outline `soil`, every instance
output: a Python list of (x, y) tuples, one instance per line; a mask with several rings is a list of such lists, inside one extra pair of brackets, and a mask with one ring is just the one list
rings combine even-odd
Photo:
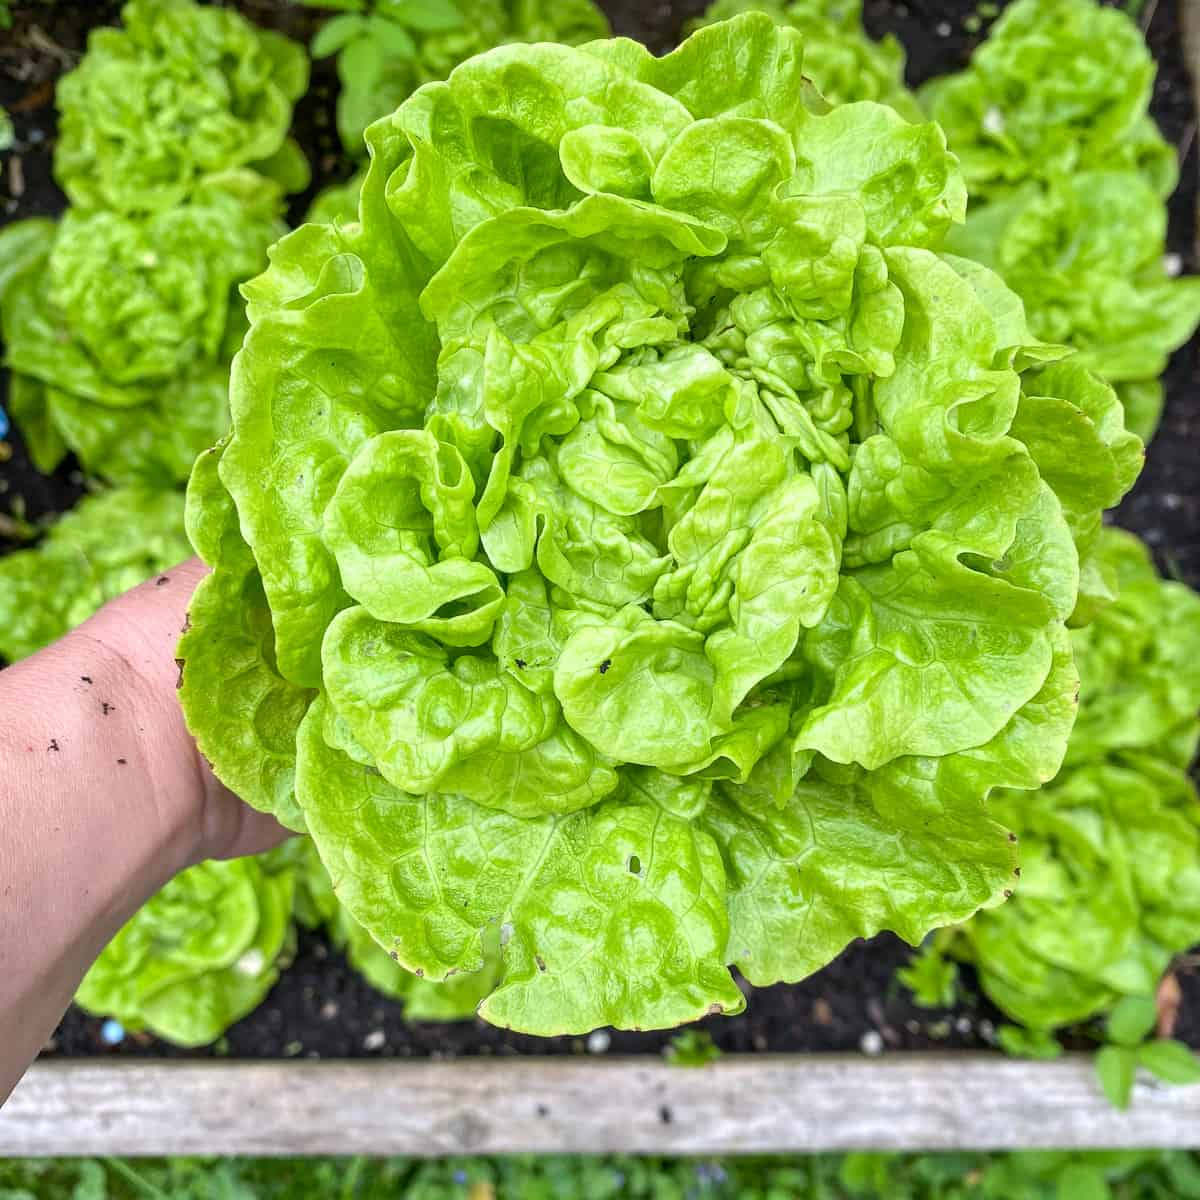
[[(65, 1018), (46, 1052), (64, 1055), (230, 1055), (245, 1058), (621, 1053), (659, 1053), (672, 1039), (665, 1032), (535, 1040), (472, 1021), (446, 1026), (405, 1022), (400, 1005), (375, 993), (320, 936), (301, 932), (296, 959), (262, 1006), (210, 1050), (182, 1052), (147, 1036), (129, 1035), (114, 1048), (101, 1037), (102, 1022), (73, 1010)], [(737, 1018), (712, 1018), (700, 1024), (724, 1052), (978, 1048), (992, 1045), (1001, 1016), (979, 993), (969, 969), (963, 971), (958, 1005), (948, 1010), (917, 1009), (894, 975), (912, 951), (891, 934), (853, 943), (834, 963), (801, 984), (751, 990), (747, 1011)], [(78, 60), (90, 28), (115, 21), (120, 5), (114, 0), (58, 0), (58, 4), (16, 3), (13, 29), (0, 32), (0, 103), (12, 114), (18, 138), (14, 153), (0, 157), (0, 223), (60, 211), (65, 203), (51, 176), (54, 135), (53, 81)], [(1200, 588), (1200, 372), (1195, 341), (1176, 354), (1166, 375), (1167, 410), (1140, 482), (1115, 518), (1140, 534), (1152, 545), (1163, 569)], [(1195, 114), (1180, 38), (1181, 0), (1152, 1), (1145, 8), (1148, 41), (1161, 68), (1152, 109), (1166, 136), (1182, 149), (1183, 180), (1170, 208), (1170, 246), (1188, 272), (1196, 271), (1195, 220), (1198, 181)], [(895, 33), (909, 51), (909, 82), (961, 68), (988, 29), (973, 0), (865, 0), (865, 21), (871, 34)], [(12, 518), (39, 519), (70, 508), (85, 488), (77, 467), (70, 460), (48, 479), (30, 467), (19, 433), (0, 444), (0, 554), (14, 547)], [(314, 64), (313, 87), (297, 109), (294, 132), (314, 165), (314, 184), (291, 208), (297, 219), (316, 190), (348, 173), (333, 127), (336, 78), (328, 63)], [(685, 21), (703, 11), (703, 0), (601, 0), (617, 33), (640, 38), (659, 53), (674, 45)], [(321, 15), (283, 0), (229, 0), (252, 19), (303, 40), (310, 36)], [(1200, 1048), (1200, 957), (1188, 957), (1176, 966), (1184, 998), (1175, 1035)], [(1085, 1030), (1072, 1039), (1081, 1047), (1090, 1044)], [(0, 378), (0, 408), (6, 381)]]

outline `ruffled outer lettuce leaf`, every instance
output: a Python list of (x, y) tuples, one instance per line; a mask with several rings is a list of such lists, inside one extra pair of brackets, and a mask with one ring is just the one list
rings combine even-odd
[(170, 882), (126, 923), (89, 970), (76, 994), (76, 1003), (93, 1014), (116, 1017), (130, 1032), (145, 1030), (184, 1047), (202, 1046), (216, 1040), (228, 1026), (258, 1007), (294, 951), (294, 930), (291, 919), (295, 879), (293, 869), (269, 856), (207, 862), (192, 867)]
[(122, 11), (123, 29), (99, 28), (89, 36), (88, 51), (78, 67), (60, 79), (55, 96), (61, 119), (55, 157), (55, 176), (74, 206), (120, 213), (143, 213), (166, 210), (187, 198), (204, 176), (253, 165), (291, 191), (304, 189), (309, 175), (301, 153), (286, 142), (293, 103), (306, 91), (309, 60), (301, 47), (278, 34), (257, 28), (236, 12), (182, 0), (129, 0)]
[(904, 49), (891, 34), (877, 41), (869, 37), (862, 26), (861, 0), (714, 0), (695, 27), (726, 20), (746, 11), (764, 12), (779, 24), (796, 29), (804, 39), (805, 71), (824, 99), (833, 105), (869, 100), (890, 105), (908, 120), (921, 121), (921, 108), (904, 83)]
[(338, 131), (348, 153), (358, 159), (366, 155), (364, 132), (375, 121), (389, 114), (422, 84), (444, 79), (459, 63), (491, 47), (516, 42), (560, 42), (572, 46), (609, 35), (608, 22), (593, 0), (471, 0), (458, 6), (448, 3), (418, 6), (382, 5), (366, 15), (347, 15), (331, 19), (315, 36), (311, 51), (317, 59), (336, 52), (340, 85), (337, 112)]
[(440, 983), (419, 977), (402, 967), (349, 912), (338, 898), (336, 887), (310, 839), (301, 838), (288, 845), (288, 854), (297, 862), (296, 915), (299, 922), (309, 928), (324, 928), (334, 946), (345, 954), (348, 962), (377, 990), (404, 1003), (406, 1018), (416, 1021), (457, 1021), (473, 1017), (478, 1003), (494, 988), (499, 968), (499, 944), (489, 947), (484, 966), (475, 973), (457, 975)]
[(1088, 627), (1071, 634), (1081, 679), (1080, 710), (1061, 775), (1037, 793), (998, 793), (996, 814), (1021, 834), (1022, 874), (1014, 898), (998, 908), (979, 913), (954, 949), (976, 962), (985, 991), (1010, 1017), (1037, 1029), (1082, 1021), (1109, 1008), (1122, 995), (1151, 995), (1173, 956), (1200, 941), (1200, 802), (1186, 771), (1200, 734), (1200, 598), (1181, 584), (1159, 580), (1144, 547), (1131, 535), (1110, 528), (1099, 536), (1097, 554), (1120, 596)]
[(168, 487), (185, 479), (196, 456), (224, 432), (228, 418), (228, 364), (246, 326), (236, 287), (264, 266), (267, 247), (284, 232), (278, 186), (250, 171), (232, 171), (199, 184), (186, 203), (142, 217), (70, 210), (57, 227), (43, 220), (18, 223), (0, 233), (0, 257), (11, 256), (0, 280), (0, 313), (8, 363), (21, 383), (14, 397), (13, 417), (29, 436), (38, 466), (49, 471), (68, 449), (74, 451), (87, 471), (116, 482)]
[(0, 657), (12, 662), (32, 654), (80, 624), (107, 601), (191, 555), (184, 531), (182, 498), (174, 494), (135, 489), (120, 489), (85, 497), (75, 509), (61, 517), (39, 545), (0, 557)]
[(1058, 770), (1071, 722), (1076, 679), (1064, 638), (1078, 595), (1080, 550), (1100, 509), (1129, 482), (1115, 399), (1071, 398), (1062, 418), (1105, 449), (1093, 482), (1019, 436), (1022, 403), (1062, 392), (1032, 374), (1064, 352), (1029, 333), (1020, 301), (989, 270), (937, 253), (947, 228), (964, 217), (966, 190), (940, 131), (867, 101), (830, 110), (804, 86), (803, 38), (759, 13), (702, 29), (664, 60), (627, 41), (504, 47), (467, 62), (367, 131), (372, 153), (356, 222), (302, 228), (274, 247), (271, 270), (245, 288), (251, 327), (233, 370), (233, 435), (193, 479), (193, 537), (215, 572), (207, 596), (249, 596), (274, 635), (252, 647), (235, 606), (198, 612), (183, 650), (187, 716), (222, 779), (264, 756), (245, 717), (236, 731), (204, 696), (243, 669), (306, 697), (295, 745), (295, 798), (253, 788), (250, 802), (303, 820), (346, 908), (402, 967), (435, 981), (480, 971), (498, 939), (501, 975), (479, 1010), (490, 1022), (538, 1033), (671, 1025), (744, 1005), (728, 964), (758, 983), (804, 977), (854, 938), (892, 927), (911, 940), (999, 898), (1013, 877), (1009, 835), (984, 809), (994, 787), (1034, 788)]
[(305, 222), (320, 224), (339, 222), (344, 223), (357, 220), (360, 195), (365, 174), (361, 170), (343, 183), (331, 185), (318, 193), (305, 216)]
[(176, 650), (180, 665), (179, 696), (188, 725), (218, 778), (254, 809), (272, 813), (285, 827), (302, 832), (306, 825), (294, 797), (295, 732), (314, 693), (282, 679), (275, 665), (274, 633), (259, 574), (238, 528), (236, 511), (216, 472), (221, 446), (199, 457), (187, 493), (187, 532), (197, 552), (214, 570), (198, 586), (189, 609), (188, 627)]

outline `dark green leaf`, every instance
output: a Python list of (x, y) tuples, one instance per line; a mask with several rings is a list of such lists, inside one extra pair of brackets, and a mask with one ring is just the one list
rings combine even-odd
[(336, 53), (351, 42), (365, 33), (367, 28), (367, 19), (361, 16), (349, 13), (334, 18), (327, 22), (314, 37), (311, 46), (311, 53), (314, 58), (324, 58)]
[(1158, 1015), (1153, 996), (1127, 996), (1117, 1003), (1108, 1017), (1107, 1026), (1108, 1040), (1120, 1046), (1135, 1046), (1142, 1042), (1153, 1028)]
[(1139, 1047), (1137, 1054), (1138, 1062), (1160, 1080), (1170, 1084), (1191, 1084), (1200, 1083), (1200, 1061), (1187, 1046), (1176, 1040), (1161, 1039)]
[(1106, 1046), (1101, 1048), (1096, 1057), (1095, 1064), (1097, 1075), (1106, 1096), (1114, 1107), (1122, 1110), (1129, 1107), (1137, 1061), (1137, 1053), (1129, 1048), (1118, 1046)]
[(417, 53), (417, 47), (412, 37), (397, 21), (376, 15), (367, 19), (370, 37), (387, 58), (413, 59)]
[(411, 28), (424, 33), (434, 33), (463, 28), (467, 24), (464, 16), (450, 0), (381, 0), (378, 9), (380, 13)]
[(681, 1067), (700, 1067), (715, 1061), (720, 1057), (721, 1053), (712, 1040), (711, 1035), (702, 1031), (688, 1030), (675, 1035), (666, 1051), (666, 1057), (669, 1065)]

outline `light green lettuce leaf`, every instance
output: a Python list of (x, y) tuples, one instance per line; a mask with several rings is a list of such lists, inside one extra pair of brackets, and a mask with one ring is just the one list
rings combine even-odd
[[(363, 191), (364, 227), (304, 226), (279, 242), (272, 250), (272, 270), (245, 287), (251, 329), (233, 365), (230, 401), (234, 430), (220, 467), (222, 478), (238, 506), (242, 531), (251, 549), (285, 540), (291, 548), (287, 556), (255, 555), (271, 606), (280, 674), (300, 686), (313, 686), (320, 681), (320, 635), (336, 611), (348, 602), (337, 575), (335, 559), (321, 539), (323, 513), (349, 460), (367, 438), (389, 426), (415, 425), (433, 386), (436, 349), (433, 334), (418, 312), (415, 298), (424, 274), (405, 235), (389, 220), (382, 191), (403, 150), (397, 138), (378, 126), (378, 145)], [(372, 272), (365, 271), (363, 254), (372, 259)]]
[(454, 1021), (472, 1018), (479, 1002), (495, 987), (499, 960), (498, 931), (495, 946), (488, 947), (486, 965), (474, 973), (456, 975), (441, 983), (424, 979), (405, 969), (354, 919), (338, 898), (337, 887), (317, 854), (311, 839), (301, 838), (287, 848), (297, 861), (296, 898), (296, 920), (309, 928), (323, 927), (335, 947), (345, 953), (348, 963), (377, 991), (404, 1002), (406, 1018), (415, 1021)]
[(1068, 754), (1068, 762), (1085, 761), (1113, 751), (1152, 750), (1185, 769), (1192, 753), (1186, 736), (1177, 743), (1179, 732), (1197, 729), (1196, 715), (1200, 707), (1200, 598), (1183, 583), (1159, 580), (1146, 548), (1132, 535), (1111, 528), (1103, 532), (1098, 556), (1112, 572), (1119, 597), (1089, 627), (1075, 632), (1073, 639), (1082, 679), (1079, 719)]
[(382, 2), (358, 5), (356, 12), (333, 18), (313, 37), (312, 54), (316, 59), (335, 54), (342, 89), (338, 97), (337, 124), (345, 149), (356, 158), (365, 155), (364, 132), (371, 123), (391, 113), (422, 84), (446, 78), (457, 65), (484, 50), (507, 43), (560, 42), (572, 45), (607, 36), (610, 28), (602, 12), (589, 0), (473, 0), (464, 6), (442, 0), (421, 5)]
[[(1075, 360), (1109, 381), (1147, 389), (1166, 366), (1169, 354), (1189, 339), (1200, 322), (1200, 279), (1170, 277), (1165, 267), (1167, 211), (1155, 191), (1133, 171), (1094, 170), (1019, 189), (1009, 197), (972, 213), (964, 227), (951, 233), (947, 244), (957, 252), (994, 268), (1023, 300), (1031, 328), (1039, 337), (1075, 348)], [(1148, 410), (1135, 433), (1151, 432), (1161, 400), (1152, 396), (1137, 407)]]
[(864, 100), (876, 101), (894, 108), (909, 120), (921, 121), (921, 111), (913, 95), (904, 87), (904, 50), (891, 34), (878, 41), (868, 37), (861, 23), (861, 0), (714, 0), (695, 26), (717, 23), (748, 11), (762, 11), (779, 24), (795, 28), (804, 37), (804, 70), (824, 99), (834, 106)]
[[(324, 701), (315, 703), (299, 732), (300, 799), (309, 808), (309, 825), (341, 899), (353, 913), (373, 910), (372, 933), (406, 968), (435, 980), (482, 969), (486, 960), (486, 938), (498, 932), (504, 955), (504, 978), (479, 1010), (489, 1021), (521, 1029), (554, 1028), (573, 1033), (628, 1020), (628, 1012), (640, 1013), (648, 1026), (670, 1026), (715, 1011), (739, 1012), (745, 1001), (723, 965), (726, 924), (721, 896), (724, 870), (715, 843), (686, 822), (645, 804), (611, 803), (577, 814), (523, 820), (447, 794), (422, 799), (404, 794), (333, 746), (322, 732)], [(349, 839), (341, 835), (345, 810), (355, 814)]]
[[(324, 670), (329, 699), (359, 743), (393, 785), (418, 795), (442, 789), (519, 816), (573, 811), (596, 802), (615, 788), (617, 780), (602, 749), (560, 721), (556, 699), (531, 693), (489, 657), (465, 654), (449, 661), (445, 648), (426, 636), (404, 632), (400, 625), (372, 618), (364, 608), (354, 606), (337, 615), (324, 641)], [(373, 680), (369, 690), (362, 687), (365, 675)]]
[(275, 658), (274, 631), (257, 567), (240, 533), (235, 509), (218, 476), (220, 446), (200, 457), (189, 485), (187, 500), (188, 533), (195, 549), (213, 570), (199, 585), (189, 605), (188, 626), (176, 650), (180, 666), (179, 695), (184, 714), (199, 748), (220, 780), (251, 807), (273, 814), (285, 827), (303, 831), (305, 821), (294, 797), (295, 734), (313, 693), (280, 677)]
[(722, 785), (700, 821), (726, 849), (730, 896), (730, 960), (755, 985), (803, 978), (826, 962), (825, 947), (891, 929), (916, 945), (929, 929), (921, 897), (936, 894), (949, 922), (954, 911), (967, 914), (1000, 901), (1015, 882), (1013, 847), (1008, 834), (982, 802), (989, 786), (1035, 788), (1054, 776), (1062, 757), (1046, 730), (1065, 740), (1074, 718), (1073, 695), (1077, 680), (1064, 632), (1054, 646), (1052, 667), (1042, 688), (989, 742), (961, 755), (898, 758), (876, 771), (841, 767), (823, 760), (781, 801), (755, 789)]

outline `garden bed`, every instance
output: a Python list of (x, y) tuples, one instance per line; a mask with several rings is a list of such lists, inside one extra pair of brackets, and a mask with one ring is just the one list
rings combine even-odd
[[(1173, 1145), (1193, 1142), (1200, 1102), (1189, 1093), (1147, 1092), (1131, 1117), (1108, 1113), (1084, 1063), (1035, 1065), (927, 1052), (989, 1048), (1000, 1017), (965, 974), (960, 1003), (950, 1010), (918, 1009), (894, 978), (910, 951), (890, 934), (850, 946), (839, 959), (804, 983), (755, 990), (744, 1015), (702, 1023), (724, 1052), (767, 1053), (883, 1050), (883, 1058), (728, 1061), (695, 1073), (670, 1070), (653, 1061), (531, 1063), (522, 1055), (586, 1056), (659, 1055), (670, 1033), (604, 1033), (588, 1038), (532, 1039), (476, 1022), (436, 1025), (404, 1022), (401, 1007), (372, 990), (319, 935), (302, 934), (296, 959), (263, 1005), (210, 1050), (180, 1052), (150, 1037), (126, 1036), (116, 1047), (105, 1042), (101, 1021), (72, 1010), (0, 1120), (0, 1152), (311, 1151), (438, 1152), (556, 1149), (689, 1151), (1023, 1145)], [(17, 5), (15, 29), (0, 34), (0, 103), (13, 113), (19, 146), (1, 160), (0, 223), (59, 210), (63, 202), (49, 174), (54, 131), (53, 80), (80, 52), (87, 29), (114, 16), (119, 4)], [(1167, 409), (1144, 475), (1117, 518), (1151, 544), (1163, 570), (1200, 587), (1200, 379), (1194, 341), (1175, 356), (1166, 377)], [(1185, 0), (1150, 0), (1143, 11), (1148, 38), (1161, 69), (1153, 109), (1164, 132), (1184, 153), (1183, 181), (1171, 204), (1171, 247), (1187, 272), (1196, 270), (1197, 128), (1181, 38)], [(893, 31), (909, 49), (910, 83), (963, 66), (987, 28), (976, 29), (974, 2), (866, 0), (866, 22), (873, 35)], [(24, 522), (68, 509), (83, 491), (83, 479), (70, 461), (48, 480), (32, 471), (18, 435), (10, 435), (11, 458), (0, 462), (0, 554)], [(335, 82), (327, 64), (316, 64), (313, 87), (297, 111), (296, 133), (314, 166), (314, 187), (292, 207), (297, 217), (316, 188), (345, 174), (331, 119)], [(665, 50), (700, 2), (650, 5), (618, 0), (604, 4), (617, 30)], [(512, 1063), (407, 1064), (393, 1074), (371, 1065), (96, 1063), (96, 1058), (182, 1057), (256, 1059), (510, 1057)], [(245, 0), (237, 5), (253, 18), (304, 39), (317, 16), (280, 0)], [(1200, 963), (1199, 959), (1177, 964), (1183, 999), (1176, 1036), (1200, 1048)], [(254, 1128), (244, 1120), (254, 1094)]]

